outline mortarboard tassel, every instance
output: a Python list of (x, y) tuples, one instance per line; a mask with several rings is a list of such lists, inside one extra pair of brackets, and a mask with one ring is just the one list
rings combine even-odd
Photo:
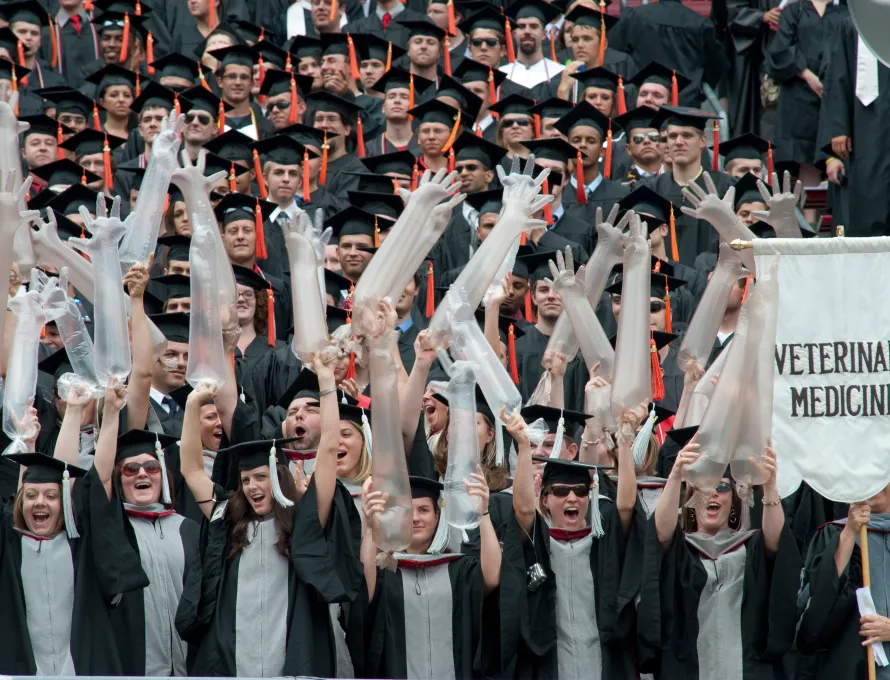
[(256, 258), (266, 260), (268, 256), (264, 235), (264, 219), (260, 205), (260, 200), (257, 196), (255, 206), (255, 210), (256, 254)]
[(456, 35), (456, 24), (455, 17), (454, 0), (448, 0), (447, 5), (448, 21), (447, 25), (448, 35)]
[(179, 100), (179, 96), (178, 92), (174, 92), (174, 109), (176, 113), (177, 119), (181, 113), (181, 105)]
[(457, 113), (454, 117), (454, 123), (450, 134), (442, 148), (441, 153), (445, 153), (450, 150), (457, 137), (462, 118), (462, 113), (460, 109), (458, 109)]
[(678, 83), (675, 70), (673, 69), (671, 79), (671, 106), (675, 107), (679, 105), (679, 90)]
[(107, 134), (106, 132), (103, 144), (103, 163), (104, 181), (106, 189), (113, 189), (114, 181), (112, 170), (110, 146), (108, 142)]
[(310, 170), (308, 150), (304, 148), (302, 167), (302, 179), (303, 199), (304, 203), (309, 203), (311, 198), (310, 183)]
[(293, 506), (294, 502), (287, 498), (283, 493), (278, 476), (278, 465), (275, 441), (273, 439), (269, 454), (269, 464), (271, 489), (274, 500), (283, 507), (288, 508)]
[(147, 33), (146, 44), (146, 60), (148, 64), (147, 69), (149, 75), (155, 75), (155, 68), (150, 65), (154, 60), (154, 41), (152, 33), (150, 31)]
[(535, 137), (537, 139), (541, 139), (541, 118), (539, 114), (535, 113), (533, 116), (533, 122)]
[(18, 65), (22, 67), (26, 67), (25, 61), (24, 48), (23, 43), (19, 38), (17, 41), (17, 51)]
[(335, 21), (337, 16), (338, 10), (338, 0), (332, 0), (331, 4), (331, 8), (329, 16), (329, 21), (331, 22)]
[(328, 154), (328, 149), (327, 132), (323, 130), (322, 159), (322, 160), (318, 183), (323, 186), (326, 181)]
[(601, 67), (604, 65), (605, 52), (607, 39), (606, 32), (605, 13), (606, 9), (604, 0), (599, 0), (600, 22), (600, 34), (597, 65)]
[(136, 72), (135, 75), (135, 93), (137, 98), (140, 96), (141, 92), (141, 85), (140, 76), (138, 72)]
[(455, 154), (453, 146), (448, 150), (448, 163), (447, 167), (449, 173), (454, 172), (455, 168)]
[(475, 136), (480, 138), (483, 137), (483, 131), (481, 127), (477, 121), (474, 127)]
[(73, 507), (70, 475), (66, 464), (62, 479), (62, 500), (64, 520), (67, 535), (69, 539), (79, 538), (80, 535), (77, 529), (73, 511)]
[(416, 158), (412, 169), (411, 182), (410, 188), (412, 192), (417, 189), (419, 177), (419, 171), (418, 162)]
[(508, 62), (512, 64), (516, 59), (513, 40), (511, 23), (509, 19), (505, 17), (505, 33), (507, 53)]
[(58, 160), (62, 160), (65, 156), (65, 151), (62, 147), (64, 140), (63, 132), (62, 127), (60, 123), (57, 123), (57, 156)]
[(87, 184), (86, 169), (84, 167), (82, 170), (81, 178), (81, 182), (82, 186)]
[(532, 307), (531, 294), (529, 289), (525, 296), (525, 318), (528, 323), (535, 323), (534, 313)]
[(275, 346), (276, 331), (276, 327), (274, 309), (274, 292), (270, 283), (267, 282), (268, 286), (266, 290), (267, 296), (267, 344), (270, 348)]
[(515, 338), (514, 325), (511, 323), (508, 329), (508, 358), (510, 369), (510, 375), (514, 384), (519, 384), (518, 368), (516, 354)]
[(199, 76), (201, 86), (207, 91), (211, 91), (210, 87), (206, 80), (201, 63), (200, 61), (197, 61), (197, 68)]
[(376, 214), (374, 217), (374, 225), (373, 248), (380, 248), (380, 231), (378, 221), (378, 217)]
[(599, 475), (598, 471), (594, 471), (593, 481), (590, 486), (591, 491), (590, 496), (591, 520), (590, 524), (591, 528), (591, 535), (595, 538), (602, 538), (605, 534), (601, 512), (599, 508)]
[(288, 53), (286, 58), (285, 67), (285, 71), (292, 73), (293, 71), (291, 55), (292, 54)]
[(218, 108), (218, 118), (217, 122), (218, 132), (220, 134), (224, 133), (225, 129), (225, 108), (224, 101), (220, 97)]
[(52, 17), (48, 15), (49, 29), (51, 40), (51, 60), (50, 64), (52, 68), (56, 68), (58, 64), (58, 38)]
[(387, 54), (385, 68), (385, 72), (389, 72), (391, 68), (392, 64), (392, 42), (388, 42)]
[(359, 158), (365, 158), (366, 154), (365, 147), (363, 125), (362, 119), (360, 113), (357, 116), (357, 128), (356, 132), (357, 138), (357, 154)]
[(452, 72), (450, 52), (450, 38), (446, 35), (444, 39), (444, 50), (443, 54), (444, 68), (446, 75), (451, 76)]
[(209, 0), (208, 5), (208, 21), (210, 29), (216, 28), (216, 0)]
[[(129, 13), (125, 13), (122, 39), (122, 43), (119, 62), (122, 63), (127, 63), (128, 51), (130, 35), (130, 24)], [(211, 7), (212, 5), (212, 0), (211, 1)]]
[(748, 296), (751, 282), (753, 277), (751, 276), (746, 277), (745, 287), (743, 292), (742, 303), (744, 303)]
[(556, 46), (556, 42), (558, 37), (558, 28), (555, 26), (551, 26), (550, 35), (550, 57), (551, 61), (557, 62)]
[(520, 235), (520, 246), (524, 246), (527, 245), (527, 233), (523, 230)]
[(676, 223), (673, 209), (673, 205), (671, 202), (670, 207), (669, 225), (671, 248), (671, 257), (674, 262), (679, 261), (678, 243), (676, 229)]
[(156, 438), (155, 445), (155, 454), (157, 457), (161, 467), (162, 487), (161, 499), (163, 504), (168, 505), (172, 503), (172, 497), (170, 492), (170, 488), (164, 450), (163, 449), (158, 438)]
[(413, 72), (409, 72), (409, 109), (413, 109), (415, 106), (415, 95), (414, 76)]
[(373, 453), (373, 445), (372, 443), (373, 435), (371, 427), (367, 417), (365, 409), (362, 409), (361, 420), (361, 428), (364, 440), (364, 449), (370, 459)]
[(135, 13), (138, 17), (142, 15), (142, 10), (141, 3), (137, 1), (135, 4)]
[(351, 35), (347, 33), (348, 54), (352, 77), (355, 81), (360, 81), (360, 76), (354, 43)]
[(565, 422), (562, 409), (560, 409), (560, 416), (558, 420), (553, 444), (549, 458), (552, 459), (559, 459), (565, 433)]
[[(550, 204), (546, 204), (544, 208), (544, 216), (548, 226), (553, 226), (553, 221), (552, 210)], [(547, 195), (550, 193), (549, 186), (549, 180), (545, 178), (542, 185), (542, 195)], [(523, 232), (521, 236), (525, 236), (525, 232)]]
[(393, 190), (394, 195), (399, 195), (399, 191), (400, 187), (398, 180), (396, 178), (392, 178)]
[(229, 190), (233, 193), (237, 191), (236, 176), (235, 169), (235, 165), (234, 161), (230, 161), (230, 169), (228, 178), (229, 182)]
[(576, 190), (576, 199), (579, 204), (587, 204), (586, 187), (584, 180), (584, 175), (582, 159), (582, 154), (579, 148), (576, 152), (575, 166)]
[(258, 58), (257, 67), (258, 65), (258, 85), (259, 89), (262, 89), (263, 82), (265, 77), (266, 71), (264, 60), (262, 53), (259, 53)]
[(261, 198), (266, 199), (268, 196), (268, 192), (262, 172), (262, 166), (259, 154), (257, 150), (253, 148), (252, 153), (254, 166), (258, 187), (260, 192)]
[(774, 171), (774, 161), (773, 150), (771, 142), (768, 142), (767, 161), (767, 175), (770, 179)]
[(435, 289), (434, 266), (431, 260), (428, 264), (427, 275), (427, 286), (425, 304), (425, 314), (426, 318), (431, 318), (435, 311)]
[[(17, 79), (14, 66), (10, 69), (11, 71), (11, 78), (12, 92), (18, 92), (18, 86)], [(18, 117), (19, 113), (19, 105), (17, 100), (14, 110), (14, 114)]]
[(618, 78), (617, 97), (617, 111), (619, 116), (624, 115), (627, 111), (624, 83), (623, 84), (623, 79), (619, 74)]
[(165, 200), (164, 207), (163, 211), (165, 215), (168, 213), (170, 205), (170, 195), (168, 192), (165, 196)]
[(288, 123), (292, 125), (297, 123), (297, 116), (298, 102), (297, 87), (294, 74), (291, 72), (290, 85), (290, 106), (288, 116)]
[(258, 42), (260, 42), (264, 41), (265, 37), (265, 27), (260, 26), (260, 30)]
[(647, 419), (643, 422), (642, 426), (635, 437), (632, 446), (632, 453), (635, 467), (638, 471), (642, 468), (648, 449), (649, 443), (657, 418), (654, 405), (651, 405)]
[(84, 10), (89, 13), (92, 13), (93, 9), (93, 4), (92, 0), (85, 0), (84, 5)]
[(714, 120), (712, 154), (712, 170), (716, 173), (719, 169), (719, 121)]
[(613, 149), (613, 141), (611, 123), (611, 119), (610, 117), (607, 131), (606, 148), (604, 163), (603, 175), (605, 179), (611, 179), (611, 172)]
[(97, 103), (94, 100), (93, 105), (92, 117), (93, 121), (93, 128), (97, 131), (102, 131), (100, 116)]
[(46, 335), (46, 325), (44, 324), (41, 328), (40, 338), (41, 340), (45, 339)]
[(652, 331), (653, 335), (650, 338), (651, 381), (652, 385), (652, 400), (657, 401), (664, 399), (665, 395), (665, 389), (662, 377), (659, 355), (654, 337), (654, 331)]
[(356, 375), (356, 371), (355, 364), (356, 359), (355, 352), (350, 352), (348, 366), (346, 375), (346, 379), (354, 380)]
[[(488, 78), (489, 96), (489, 107), (497, 103), (497, 95), (495, 81), (493, 73), (493, 69), (490, 65), (489, 70)], [(493, 116), (497, 114), (492, 113)]]
[(664, 275), (665, 291), (664, 301), (665, 305), (665, 329), (667, 333), (672, 333), (672, 314), (670, 292), (668, 279), (667, 275)]

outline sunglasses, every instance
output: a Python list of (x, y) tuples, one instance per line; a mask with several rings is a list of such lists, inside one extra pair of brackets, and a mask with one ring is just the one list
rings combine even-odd
[(641, 144), (647, 139), (654, 143), (658, 143), (662, 140), (658, 132), (649, 132), (651, 133), (642, 134), (640, 133), (632, 135), (631, 140), (636, 144)]
[(200, 124), (205, 125), (209, 125), (213, 122), (213, 118), (208, 115), (193, 113), (187, 113), (185, 116), (185, 124), (191, 124), (197, 120)]
[(290, 108), (290, 100), (282, 100), (278, 101), (269, 103), (269, 108), (272, 109), (284, 110)]
[(144, 468), (146, 473), (151, 476), (161, 475), (161, 464), (157, 461), (149, 461), (144, 463), (132, 462), (126, 463), (122, 465), (121, 470), (122, 475), (128, 477), (133, 477), (139, 474), (139, 470)]
[(505, 119), (502, 123), (502, 128), (509, 128), (514, 126), (527, 127), (530, 125), (530, 121), (527, 119)]
[(719, 482), (715, 488), (715, 493), (722, 494), (731, 493), (732, 489), (730, 482)]
[(654, 301), (650, 301), (650, 313), (657, 313), (663, 311), (665, 308), (665, 303), (662, 301), (658, 301), (652, 300)]
[(496, 38), (472, 38), (470, 44), (474, 47), (481, 47), (484, 45), (490, 48), (494, 48), (498, 46), (501, 42)]
[(579, 498), (588, 496), (590, 491), (589, 485), (580, 484), (576, 485), (553, 486), (551, 490), (552, 495), (559, 498), (564, 498), (568, 496), (570, 492), (574, 492), (575, 496)]

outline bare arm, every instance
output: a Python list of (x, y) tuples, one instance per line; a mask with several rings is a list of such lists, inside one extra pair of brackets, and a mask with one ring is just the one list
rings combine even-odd
[(839, 537), (834, 559), (838, 576), (842, 575), (849, 564), (861, 527), (867, 525), (870, 519), (870, 508), (866, 502), (850, 504), (848, 511), (847, 522)]
[(131, 303), (131, 342), (132, 368), (128, 383), (127, 400), (127, 429), (145, 429), (148, 414), (152, 373), (153, 350), (148, 321), (144, 307), (144, 293), (149, 276), (149, 269), (153, 259), (152, 254), (147, 265), (139, 263), (132, 266), (124, 278), (124, 283), (127, 287)]
[(80, 427), (85, 405), (68, 403), (66, 407), (58, 435), (54, 452), (54, 457), (64, 461), (70, 465), (78, 465), (80, 442)]
[(103, 411), (103, 424), (97, 440), (94, 461), (94, 465), (107, 496), (110, 500), (112, 493), (112, 480), (117, 448), (117, 440), (119, 432), (119, 415), (125, 403), (128, 389), (112, 376), (105, 391), (105, 401)]
[(501, 407), (501, 418), (505, 423), (505, 427), (517, 443), (517, 466), (514, 474), (513, 491), (513, 503), (514, 513), (517, 521), (526, 533), (530, 534), (533, 528), (537, 510), (534, 486), (534, 471), (531, 448), (527, 433), (527, 426), (517, 411), (507, 416), (505, 407)]
[(675, 418), (675, 423), (685, 423), (686, 413), (688, 409), (692, 394), (698, 382), (704, 374), (704, 370), (701, 365), (693, 360), (688, 361), (684, 375), (684, 385), (680, 401), (677, 410)]
[(472, 475), (470, 479), (464, 481), (470, 496), (480, 498), (483, 512), (480, 523), (480, 563), (483, 580), (483, 593), (487, 595), (499, 588), (502, 554), (498, 539), (489, 514), (489, 490), (481, 466), (477, 466), (478, 472)]
[(699, 458), (698, 446), (694, 437), (678, 455), (662, 494), (657, 503), (654, 515), (657, 537), (663, 549), (667, 550), (670, 546), (677, 528), (683, 469)]
[(385, 502), (382, 497), (382, 492), (376, 492), (372, 490), (373, 479), (369, 478), (362, 487), (362, 509), (364, 517), (360, 555), (368, 590), (369, 600), (373, 599), (376, 588), (377, 571), (376, 560), (379, 551), (372, 534), (372, 524), (374, 515), (384, 510)]
[(414, 344), (415, 354), (415, 362), (402, 393), (400, 400), (400, 413), (402, 434), (406, 456), (411, 454), (421, 411), (422, 401), (428, 375), (435, 357), (435, 346), (432, 342), (426, 330), (420, 332)]
[(567, 368), (567, 357), (563, 354), (551, 351), (545, 352), (542, 362), (542, 366), (550, 373), (551, 379), (551, 388), (549, 406), (553, 408), (565, 409), (564, 379)]
[(231, 358), (226, 364), (226, 374), (224, 384), (218, 388), (214, 402), (217, 407), (223, 429), (227, 437), (231, 437), (231, 432), (234, 415), (238, 402), (238, 389), (233, 356), (234, 349), (240, 336), (240, 326), (235, 326), (233, 330), (223, 331), (224, 351), (226, 356)]
[(200, 435), (200, 412), (203, 405), (215, 397), (215, 386), (201, 384), (188, 395), (183, 419), (182, 436), (180, 444), (180, 471), (191, 492), (206, 518), (210, 519), (213, 509), (213, 503), (207, 501), (213, 500), (213, 484), (205, 471), (203, 461), (203, 447)]
[(764, 546), (768, 554), (774, 554), (778, 551), (781, 535), (785, 521), (785, 514), (780, 502), (780, 499), (776, 484), (776, 460), (775, 453), (772, 448), (768, 445), (762, 459), (762, 466), (768, 470), (770, 474), (768, 481), (763, 486), (764, 499), (762, 525), (764, 540)]
[(320, 411), (321, 433), (313, 478), (316, 486), (319, 520), (322, 526), (326, 525), (330, 515), (337, 480), (336, 471), (337, 457), (339, 442), (340, 423), (333, 368), (322, 361), (321, 357), (316, 354), (312, 360), (312, 367), (318, 377), (320, 392)]
[(629, 531), (637, 498), (637, 491), (636, 476), (632, 452), (632, 446), (634, 438), (633, 429), (627, 424), (622, 424), (619, 430), (617, 438), (618, 478), (616, 498), (616, 507), (619, 514), (623, 535), (627, 536)]

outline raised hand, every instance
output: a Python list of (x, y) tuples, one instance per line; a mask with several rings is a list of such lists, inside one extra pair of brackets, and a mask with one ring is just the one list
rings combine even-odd
[(557, 251), (556, 256), (556, 263), (549, 261), (550, 270), (553, 278), (549, 283), (562, 295), (567, 292), (575, 293), (579, 296), (584, 296), (584, 269), (581, 269), (577, 276), (574, 270), (574, 266), (571, 248), (567, 246), (565, 250), (565, 255), (561, 252)]
[(108, 384), (104, 392), (105, 400), (104, 409), (108, 410), (112, 413), (117, 413), (121, 411), (126, 403), (127, 387), (119, 380), (114, 376), (109, 376)]
[(177, 116), (175, 109), (170, 111), (168, 117), (162, 120), (160, 132), (155, 138), (152, 144), (152, 156), (168, 156), (174, 158), (181, 145), (181, 133), (185, 126), (184, 119), (184, 115)]
[(471, 474), (469, 478), (465, 478), (463, 482), (467, 490), (469, 496), (481, 499), (481, 508), (483, 513), (488, 510), (489, 504), (490, 491), (484, 476), (481, 465), (477, 465), (477, 472)]
[(539, 212), (554, 199), (552, 195), (539, 196), (544, 181), (549, 175), (549, 169), (542, 170), (537, 177), (531, 176), (535, 168), (533, 153), (527, 158), (524, 172), (519, 172), (519, 158), (515, 155), (509, 175), (504, 171), (502, 166), (497, 166), (497, 170), (500, 181), (504, 188), (503, 198), (505, 207), (515, 207), (530, 216)]
[[(79, 408), (83, 408), (93, 398), (93, 386), (85, 380), (75, 373), (66, 373), (59, 377), (56, 386), (56, 390), (60, 398), (70, 407)], [(106, 390), (112, 389), (110, 380), (109, 386)], [(120, 385), (119, 380), (116, 384)]]
[(123, 279), (123, 284), (127, 289), (131, 299), (138, 299), (143, 297), (149, 278), (149, 270), (153, 261), (154, 253), (149, 256), (148, 264), (137, 263), (132, 265)]
[(421, 178), (416, 190), (412, 192), (403, 188), (399, 188), (399, 194), (406, 206), (412, 201), (437, 204), (446, 199), (455, 195), (461, 184), (456, 180), (457, 172), (447, 173), (443, 168), (433, 175), (430, 170), (425, 171)]
[(505, 425), (505, 429), (516, 442), (518, 446), (524, 444), (530, 444), (529, 436), (528, 425), (519, 413), (519, 411), (514, 409), (511, 413), (507, 414), (506, 406), (502, 406), (499, 416)]
[(771, 180), (772, 196), (762, 181), (757, 182), (758, 189), (768, 207), (768, 211), (756, 211), (752, 213), (755, 218), (772, 226), (778, 238), (801, 238), (802, 236), (795, 213), (795, 209), (800, 200), (803, 186), (799, 179), (796, 183), (792, 192), (790, 172), (785, 171), (781, 189), (777, 173), (772, 173)]
[(734, 209), (734, 202), (735, 188), (731, 186), (722, 199), (718, 195), (713, 181), (709, 175), (705, 173), (703, 177), (707, 192), (694, 182), (690, 182), (682, 191), (683, 195), (693, 207), (682, 206), (681, 210), (685, 214), (696, 219), (703, 219), (715, 226), (725, 224), (730, 225), (736, 221), (736, 217)]
[[(226, 171), (221, 171), (208, 177), (204, 176), (206, 165), (206, 150), (201, 149), (195, 162), (193, 163), (187, 151), (183, 150), (180, 155), (182, 166), (173, 173), (171, 181), (183, 190), (193, 183), (198, 187), (203, 188), (208, 194), (214, 185), (226, 176)], [(193, 210), (192, 205), (188, 209)]]
[(201, 407), (214, 399), (217, 393), (217, 384), (213, 381), (201, 381), (197, 386), (187, 397), (187, 403), (195, 403)]

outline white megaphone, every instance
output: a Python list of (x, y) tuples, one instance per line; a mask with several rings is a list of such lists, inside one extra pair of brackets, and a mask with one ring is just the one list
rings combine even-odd
[(847, 0), (848, 7), (855, 26), (860, 36), (865, 44), (878, 60), (890, 68), (890, 0)]

